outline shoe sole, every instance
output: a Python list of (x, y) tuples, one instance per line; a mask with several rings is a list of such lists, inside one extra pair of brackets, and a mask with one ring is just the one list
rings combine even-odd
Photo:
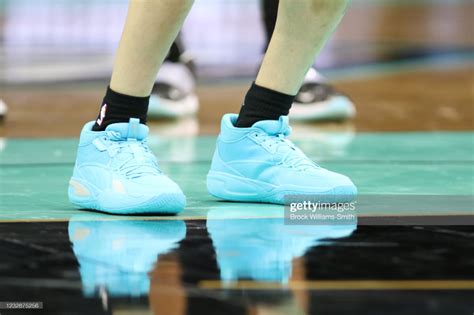
[[(96, 191), (99, 189), (91, 189), (92, 185), (82, 180), (75, 178), (71, 178), (68, 190), (69, 201), (76, 206), (82, 209), (99, 211), (111, 214), (120, 214), (124, 215), (131, 214), (163, 214), (170, 215), (180, 213), (185, 207), (186, 203), (186, 199), (184, 195), (180, 193), (165, 193), (149, 198), (145, 202), (140, 202), (124, 207), (111, 207), (103, 206), (104, 202), (100, 201), (100, 196), (104, 194)], [(78, 189), (82, 191), (82, 193), (78, 195), (77, 193)]]
[(309, 188), (305, 187), (288, 187), (274, 186), (264, 182), (257, 181), (220, 172), (210, 171), (207, 177), (207, 188), (209, 193), (216, 198), (229, 201), (265, 203), (281, 204), (285, 204), (285, 196), (290, 195), (312, 195), (325, 196), (321, 202), (350, 202), (354, 200), (357, 194), (357, 190), (355, 186), (348, 185), (335, 187), (328, 190), (315, 191), (314, 187)]

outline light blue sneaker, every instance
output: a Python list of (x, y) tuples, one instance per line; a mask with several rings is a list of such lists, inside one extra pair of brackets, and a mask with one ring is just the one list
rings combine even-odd
[(234, 114), (225, 114), (221, 123), (221, 132), (218, 139), (210, 170), (207, 177), (207, 187), (210, 194), (218, 198), (231, 201), (258, 202), (284, 204), (284, 195), (318, 195), (324, 197), (319, 201), (332, 202), (348, 202), (353, 200), (357, 193), (356, 187), (348, 177), (322, 168), (313, 162), (286, 137), (290, 134), (291, 129), (288, 124), (288, 116), (281, 116), (279, 120), (273, 120), (259, 121), (249, 128), (237, 128), (233, 126), (238, 116)]
[(148, 133), (148, 126), (139, 123), (138, 119), (131, 118), (129, 123), (117, 123), (109, 125), (104, 132), (92, 132), (93, 121), (86, 124), (81, 133), (77, 157), (73, 175), (69, 183), (69, 200), (76, 206), (87, 209), (92, 209), (114, 214), (142, 214), (149, 213), (172, 214), (180, 212), (185, 206), (185, 197), (179, 186), (161, 172), (155, 157), (148, 147), (146, 140)]
[(241, 280), (265, 281), (287, 283), (291, 276), (293, 268), (292, 263), (293, 259), (302, 256), (313, 246), (326, 245), (334, 239), (350, 236), (357, 228), (357, 219), (342, 225), (289, 225), (285, 224), (283, 208), (279, 207), (272, 209), (265, 209), (265, 218), (260, 218), (249, 216), (249, 207), (239, 208), (223, 204), (208, 211), (206, 225), (216, 251), (216, 258), (219, 266), (222, 282), (229, 283)]
[(96, 296), (104, 289), (110, 296), (125, 296), (136, 297), (149, 295), (150, 289), (150, 274), (156, 265), (160, 255), (167, 253), (178, 247), (178, 243), (186, 236), (186, 224), (180, 220), (140, 221), (103, 220), (99, 221), (92, 216), (83, 216), (79, 215), (71, 218), (68, 229), (73, 251), (77, 258), (82, 282), (83, 293), (88, 297)]

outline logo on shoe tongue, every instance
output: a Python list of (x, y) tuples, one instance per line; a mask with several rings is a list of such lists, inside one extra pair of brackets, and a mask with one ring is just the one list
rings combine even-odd
[(101, 126), (101, 124), (102, 124), (106, 114), (107, 108), (107, 104), (104, 104), (101, 109), (100, 116), (97, 120), (98, 121), (96, 121), (99, 126)]

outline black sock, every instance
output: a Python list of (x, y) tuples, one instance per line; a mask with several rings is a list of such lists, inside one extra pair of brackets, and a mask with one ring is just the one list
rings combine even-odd
[(280, 116), (284, 115), (284, 116), (288, 115), (289, 111), (294, 100), (295, 96), (285, 94), (263, 87), (256, 85), (254, 82), (246, 95), (235, 126), (242, 128), (251, 127), (255, 122), (263, 120), (278, 120)]
[(95, 124), (92, 129), (94, 131), (104, 131), (108, 125), (121, 122), (129, 122), (129, 118), (139, 118), (141, 124), (146, 124), (146, 120), (148, 108), (149, 97), (139, 97), (122, 94), (114, 91), (109, 87), (108, 88), (102, 104), (101, 109)]

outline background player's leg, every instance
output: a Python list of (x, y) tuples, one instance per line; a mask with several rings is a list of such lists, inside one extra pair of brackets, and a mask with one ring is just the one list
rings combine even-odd
[(249, 127), (259, 120), (274, 120), (282, 116), (288, 115), (291, 106), (308, 70), (312, 65), (316, 56), (320, 51), (340, 21), (350, 1), (346, 0), (280, 0), (275, 28), (261, 67), (255, 82), (247, 93), (236, 124), (237, 127)]
[(348, 0), (301, 0), (297, 1), (287, 0), (280, 0), (278, 14), (274, 32), (256, 80), (257, 85), (288, 94), (293, 95), (297, 93), (307, 71), (331, 34), (341, 19), (349, 2)]

